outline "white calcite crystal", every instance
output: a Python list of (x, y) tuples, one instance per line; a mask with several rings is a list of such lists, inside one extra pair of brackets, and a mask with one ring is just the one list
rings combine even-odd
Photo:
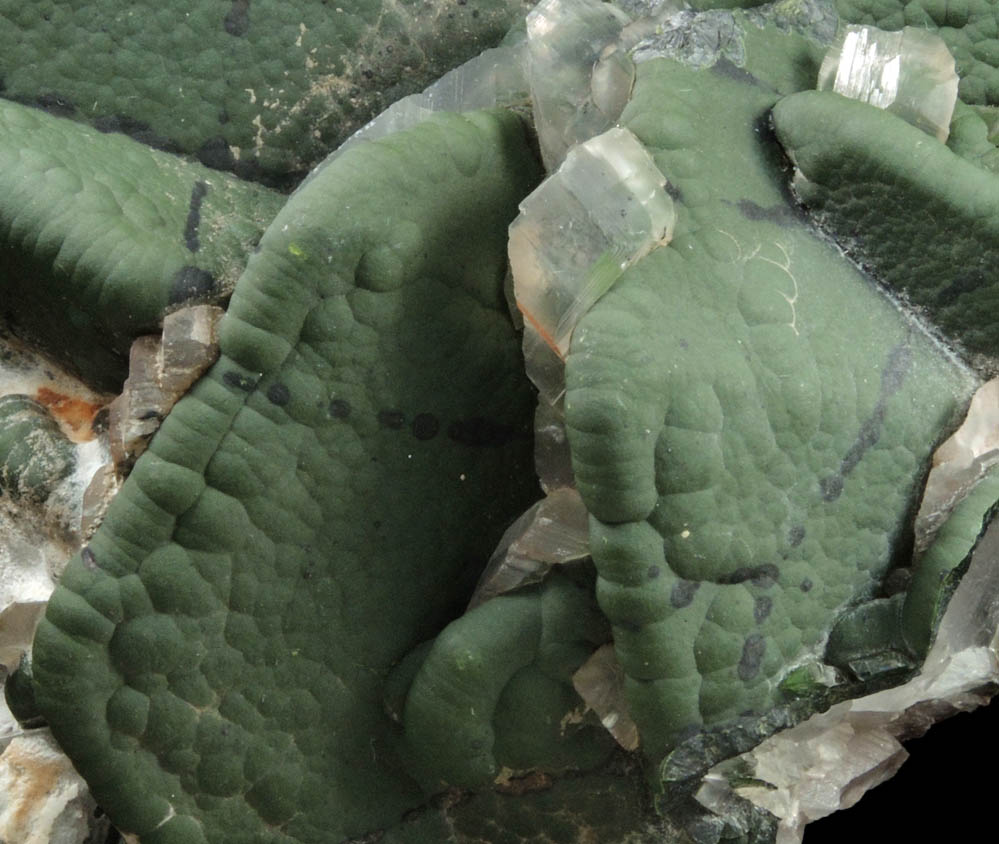
[(953, 57), (940, 37), (924, 29), (909, 27), (897, 32), (888, 32), (869, 26), (850, 25), (844, 28), (819, 67), (818, 90), (830, 90), (892, 112), (943, 142), (947, 140), (958, 89), (958, 78)]
[(520, 214), (510, 227), (509, 254), (517, 305), (533, 332), (526, 330), (524, 344), (527, 374), (552, 404), (564, 393), (564, 380), (559, 381), (559, 368), (552, 355), (564, 361), (575, 325), (631, 264), (671, 238), (675, 219), (674, 203), (664, 189), (666, 180), (640, 142), (626, 129), (614, 128), (573, 148), (559, 168), (520, 204)]
[(940, 719), (987, 704), (999, 681), (999, 524), (994, 520), (976, 547), (969, 567), (949, 604), (920, 673), (905, 684), (857, 699), (844, 701), (794, 727), (769, 738), (748, 753), (717, 765), (707, 776), (696, 798), (709, 809), (723, 810), (733, 791), (779, 818), (777, 844), (799, 844), (806, 824), (856, 803), (866, 791), (892, 776), (908, 756), (901, 742), (921, 735)]
[(106, 840), (110, 825), (100, 813), (84, 782), (58, 747), (48, 730), (36, 730), (13, 738), (0, 755), (0, 841), (22, 844), (77, 844), (81, 842)]
[(616, 54), (612, 46), (631, 19), (615, 6), (596, 0), (542, 0), (527, 17), (527, 71), (537, 133), (544, 163), (549, 172), (558, 166), (572, 146), (606, 130), (614, 125), (630, 94), (635, 71), (626, 52)]
[(928, 477), (914, 527), (916, 554), (921, 553), (930, 545), (940, 526), (956, 506), (999, 460), (999, 379), (992, 379), (978, 389), (972, 398), (965, 420), (954, 434), (938, 447), (932, 458), (932, 467)]
[(606, 644), (597, 649), (573, 675), (573, 686), (588, 708), (595, 712), (604, 728), (608, 730), (621, 747), (629, 751), (637, 750), (640, 741), (637, 726), (630, 716), (625, 691), (625, 675), (616, 656), (613, 644)]
[(507, 529), (482, 574), (469, 605), (472, 608), (502, 593), (542, 580), (552, 565), (566, 564), (589, 557), (588, 513), (577, 491), (571, 488), (556, 489), (530, 508)]

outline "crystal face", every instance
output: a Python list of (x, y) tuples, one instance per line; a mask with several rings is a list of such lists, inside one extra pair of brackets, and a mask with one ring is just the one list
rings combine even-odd
[(627, 129), (612, 129), (572, 149), (561, 167), (520, 204), (520, 214), (510, 228), (509, 252), (517, 304), (525, 319), (525, 353), (528, 375), (549, 402), (555, 403), (565, 390), (553, 357), (564, 360), (575, 324), (629, 266), (657, 246), (669, 242), (675, 221), (674, 203), (664, 189), (666, 180), (640, 142)]
[(886, 32), (873, 26), (846, 26), (826, 55), (820, 68), (817, 86), (819, 90), (830, 90), (892, 112), (941, 141), (946, 141), (957, 96), (958, 80), (954, 60), (942, 39), (926, 30), (907, 27), (898, 32)]
[(612, 127), (630, 94), (634, 71), (627, 56), (604, 52), (630, 21), (626, 15), (612, 5), (594, 0), (543, 0), (527, 17), (527, 68), (536, 127), (545, 167), (550, 171), (560, 164), (570, 147)]

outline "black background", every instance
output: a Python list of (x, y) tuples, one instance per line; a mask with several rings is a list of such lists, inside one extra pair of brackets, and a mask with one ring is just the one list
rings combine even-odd
[(905, 743), (910, 755), (894, 778), (868, 792), (856, 806), (807, 825), (803, 844), (825, 844), (829, 842), (860, 844), (868, 842), (942, 840), (971, 844), (975, 842), (998, 840), (995, 817), (999, 804), (999, 702), (999, 697), (995, 703), (968, 713), (961, 713), (934, 726), (922, 737)]

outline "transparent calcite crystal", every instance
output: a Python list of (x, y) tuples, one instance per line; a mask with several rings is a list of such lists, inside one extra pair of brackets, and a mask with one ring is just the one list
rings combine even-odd
[(400, 99), (354, 133), (303, 182), (299, 189), (310, 181), (315, 174), (341, 153), (360, 142), (375, 140), (411, 127), (422, 122), (437, 111), (462, 112), (499, 107), (526, 105), (529, 100), (528, 86), (525, 70), (526, 43), (522, 40), (487, 50), (447, 73), (423, 91)]
[(808, 823), (855, 804), (867, 790), (890, 778), (909, 756), (901, 743), (921, 735), (940, 720), (988, 703), (999, 684), (999, 533), (999, 520), (993, 520), (972, 554), (969, 567), (949, 603), (932, 646), (919, 674), (903, 685), (842, 702), (796, 726), (772, 736), (747, 753), (717, 765), (706, 777), (696, 799), (705, 806), (721, 813), (733, 792), (774, 814), (779, 820), (777, 844), (798, 844)]
[(957, 97), (958, 81), (954, 60), (942, 39), (927, 30), (907, 27), (897, 32), (888, 32), (869, 26), (850, 25), (844, 28), (822, 62), (818, 78), (818, 89), (833, 91), (892, 112), (943, 142), (947, 140), (950, 123)]
[(504, 592), (542, 580), (552, 565), (569, 563), (589, 557), (588, 513), (576, 489), (562, 488), (553, 491), (530, 508), (507, 529), (483, 572), (469, 605), (472, 608)]
[(928, 548), (940, 526), (955, 507), (984, 476), (989, 469), (999, 463), (999, 379), (992, 379), (978, 389), (972, 399), (965, 420), (955, 433), (937, 448), (933, 456), (932, 465), (914, 526), (916, 554)]
[(588, 707), (596, 713), (604, 727), (625, 750), (637, 750), (640, 741), (637, 726), (629, 715), (625, 686), (625, 676), (616, 656), (613, 644), (606, 644), (597, 649), (573, 675), (573, 686)]
[(608, 290), (627, 267), (672, 236), (676, 210), (664, 187), (666, 180), (640, 142), (626, 129), (614, 128), (571, 149), (561, 167), (520, 204), (520, 214), (510, 227), (509, 252), (516, 301), (525, 321), (524, 345), (527, 373), (547, 400), (553, 404), (564, 393), (564, 381), (557, 362), (566, 356), (573, 329), (584, 313)]
[(630, 94), (634, 71), (626, 52), (615, 53), (613, 44), (631, 19), (616, 7), (598, 0), (542, 0), (527, 17), (527, 71), (537, 133), (544, 163), (549, 172), (558, 166), (572, 146), (604, 131), (614, 125)]
[(534, 427), (534, 452), (535, 468), (541, 485), (546, 494), (561, 487), (575, 487), (575, 480), (571, 462), (571, 456), (565, 424), (563, 409), (559, 406), (554, 406), (546, 401), (539, 401), (536, 409)]

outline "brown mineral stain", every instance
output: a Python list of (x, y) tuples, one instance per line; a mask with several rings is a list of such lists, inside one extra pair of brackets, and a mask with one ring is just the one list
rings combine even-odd
[(95, 436), (92, 425), (94, 417), (101, 408), (101, 405), (67, 395), (45, 387), (40, 387), (36, 394), (37, 401), (46, 406), (70, 439), (76, 442), (90, 441)]
[(25, 832), (30, 828), (34, 815), (43, 804), (47, 796), (53, 793), (59, 785), (60, 779), (68, 767), (56, 759), (32, 751), (13, 741), (4, 754), (5, 761), (13, 773), (20, 802), (14, 813), (13, 826), (15, 830)]

